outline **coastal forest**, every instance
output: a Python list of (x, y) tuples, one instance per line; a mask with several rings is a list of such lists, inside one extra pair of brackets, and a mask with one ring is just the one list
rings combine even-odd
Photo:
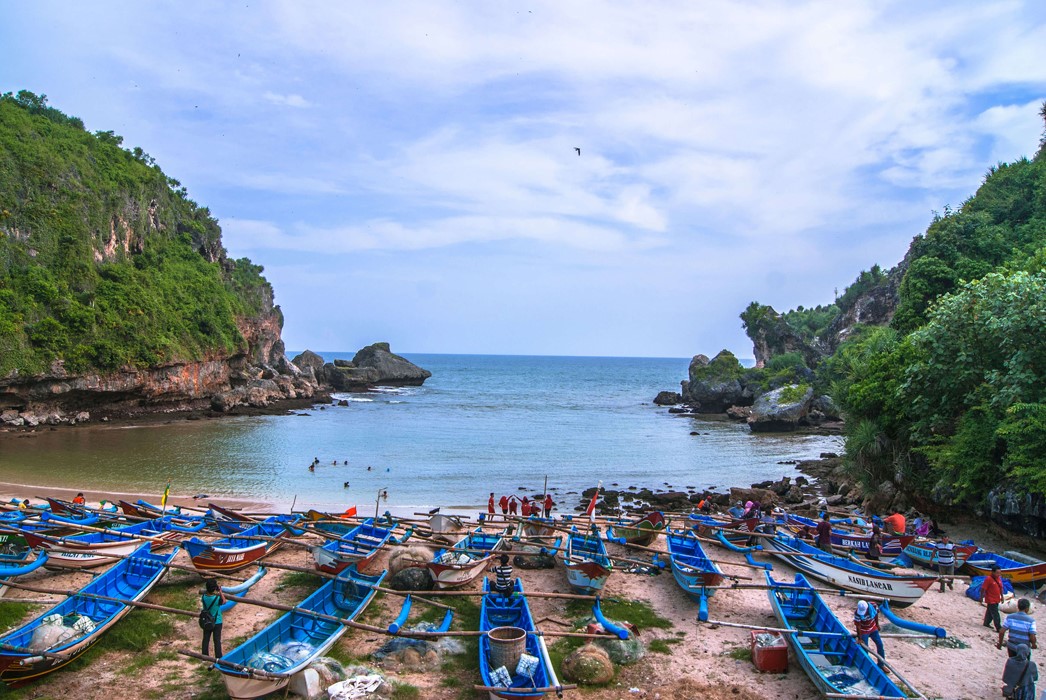
[(153, 367), (173, 362), (233, 356), (248, 350), (237, 320), (272, 313), (273, 289), (262, 276), (262, 268), (245, 259), (229, 260), (221, 243), (221, 230), (208, 209), (191, 200), (182, 184), (166, 175), (142, 148), (124, 149), (121, 137), (110, 131), (87, 132), (82, 121), (48, 105), (46, 96), (22, 91), (0, 95), (0, 377), (75, 374)]
[[(778, 363), (808, 368), (846, 416), (846, 467), (870, 496), (885, 484), (937, 503), (982, 505), (992, 489), (1039, 497), (1046, 492), (1046, 140), (1046, 130), (1035, 157), (991, 166), (977, 192), (956, 208), (936, 213), (924, 234), (915, 237), (904, 259), (890, 271), (876, 266), (864, 272), (831, 304), (779, 313), (754, 301), (740, 316), (750, 337)], [(1040, 114), (1046, 121), (1046, 102)]]

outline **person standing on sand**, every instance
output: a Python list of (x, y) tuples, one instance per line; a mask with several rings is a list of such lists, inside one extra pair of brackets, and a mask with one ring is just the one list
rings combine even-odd
[[(953, 589), (953, 579), (949, 577), (954, 575), (955, 567), (954, 544), (950, 542), (948, 535), (942, 535), (940, 541), (934, 545), (935, 549), (931, 557), (931, 564), (936, 562), (940, 579), (940, 592), (945, 592), (945, 588), (946, 582), (949, 589)], [(945, 576), (949, 576), (946, 580)]]
[(817, 534), (816, 543), (818, 547), (829, 554), (833, 553), (831, 542), (831, 526), (828, 513), (825, 511), (822, 516), (822, 520), (817, 525)]
[(489, 497), (488, 503), (488, 507), (487, 514), (491, 515), (495, 514), (495, 495), (492, 491)]
[(1016, 654), (1012, 657), (1008, 658), (1004, 668), (1002, 693), (1004, 698), (1009, 698), (1013, 700), (1035, 700), (1035, 684), (1038, 679), (1038, 670), (1036, 664), (1032, 662), (1030, 657), (1031, 653), (1030, 648), (1026, 645), (1022, 644), (1017, 647)]
[(544, 501), (544, 516), (547, 518), (551, 517), (552, 509), (554, 505), (554, 502), (550, 494), (546, 494)]
[(881, 668), (884, 664), (885, 654), (884, 646), (881, 638), (878, 620), (878, 609), (872, 604), (862, 600), (858, 604), (853, 618), (856, 632), (860, 643), (867, 646), (869, 638), (874, 642), (879, 656), (878, 664)]
[(520, 508), (522, 517), (526, 518), (530, 516), (531, 512), (531, 506), (528, 498), (525, 494), (521, 500), (521, 504)]
[(1020, 645), (1027, 645), (1032, 649), (1037, 649), (1036, 621), (1030, 614), (1030, 601), (1026, 598), (1020, 598), (1017, 603), (1018, 611), (1008, 615), (1000, 631), (996, 647), (1000, 650), (1007, 631), (1009, 632), (1009, 639), (1007, 643), (1008, 654), (1011, 658), (1015, 656)]
[(981, 588), (981, 601), (986, 607), (983, 623), (983, 627), (990, 627), (994, 624), (997, 632), (1001, 633), (1002, 629), (999, 608), (1002, 598), (1003, 588), (998, 566), (993, 564), (990, 576), (984, 578)]
[[(872, 532), (869, 539), (869, 546), (866, 558), (873, 561), (879, 561), (882, 554), (882, 538), (881, 531), (878, 525), (873, 525)], [(943, 582), (942, 584), (942, 591), (943, 589)]]
[(499, 504), (503, 515), (507, 515), (508, 513), (509, 500), (507, 496), (503, 495), (499, 500)]
[(201, 609), (210, 613), (214, 622), (212, 629), (203, 629), (202, 651), (203, 655), (208, 656), (210, 641), (213, 636), (215, 657), (219, 658), (223, 655), (221, 637), (223, 620), (221, 606), (227, 601), (215, 579), (207, 579), (206, 584), (206, 591), (201, 597)]
[(513, 516), (517, 516), (517, 500), (514, 495), (509, 497), (509, 514)]

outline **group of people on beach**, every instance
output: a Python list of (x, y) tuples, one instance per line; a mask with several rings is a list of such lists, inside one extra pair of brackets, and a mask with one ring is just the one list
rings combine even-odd
[(496, 501), (494, 492), (491, 492), (488, 500), (487, 515), (496, 515), (495, 505), (499, 506), (503, 516), (514, 516), (519, 515), (523, 517), (538, 516), (551, 517), (552, 510), (555, 504), (550, 494), (539, 495), (532, 500), (526, 495), (519, 499), (514, 495), (503, 495)]
[(994, 626), (997, 635), (996, 648), (1001, 650), (1005, 642), (1008, 657), (1003, 670), (1003, 697), (1015, 700), (1035, 700), (1035, 686), (1038, 679), (1038, 667), (1031, 658), (1031, 651), (1037, 648), (1037, 630), (1035, 618), (1030, 615), (1031, 601), (1027, 598), (1018, 599), (1016, 612), (1008, 614), (1005, 621), (1001, 621), (999, 609), (1004, 597), (1005, 587), (998, 564), (994, 565), (989, 575), (981, 582), (980, 602), (986, 607), (982, 625), (990, 629)]

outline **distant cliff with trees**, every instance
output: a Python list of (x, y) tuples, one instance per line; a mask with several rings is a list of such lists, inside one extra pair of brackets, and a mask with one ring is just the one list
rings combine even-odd
[[(963, 505), (987, 514), (1006, 527), (1046, 537), (1046, 128), (1035, 157), (990, 167), (979, 190), (959, 207), (936, 213), (924, 234), (916, 236), (903, 260), (887, 271), (876, 265), (861, 273), (832, 303), (782, 312), (753, 301), (740, 316), (753, 345), (757, 366), (746, 369), (726, 350), (713, 357), (695, 356), (680, 392), (660, 392), (654, 403), (687, 405), (669, 409), (676, 412), (720, 413), (748, 422), (753, 431), (806, 429), (843, 419), (847, 454), (827, 485), (838, 498), (857, 499), (876, 510)], [(1046, 102), (1040, 114), (1046, 122)]]
[(878, 505), (931, 504), (968, 504), (1009, 526), (1039, 536), (1046, 535), (1046, 268), (1046, 130), (1035, 157), (991, 166), (977, 192), (960, 206), (936, 214), (925, 233), (914, 238), (904, 259), (887, 272), (876, 266), (864, 272), (830, 305), (778, 313), (773, 308), (753, 302), (741, 316), (761, 366), (786, 356), (810, 371), (846, 417), (846, 471)]

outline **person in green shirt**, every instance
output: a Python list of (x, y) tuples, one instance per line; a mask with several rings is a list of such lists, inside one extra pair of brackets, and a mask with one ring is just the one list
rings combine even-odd
[(202, 610), (209, 612), (215, 621), (212, 629), (203, 629), (202, 654), (208, 655), (210, 643), (212, 637), (214, 642), (214, 656), (219, 659), (223, 654), (221, 640), (222, 625), (223, 621), (221, 606), (227, 601), (216, 580), (209, 578), (206, 582), (206, 592), (201, 595), (201, 602)]

